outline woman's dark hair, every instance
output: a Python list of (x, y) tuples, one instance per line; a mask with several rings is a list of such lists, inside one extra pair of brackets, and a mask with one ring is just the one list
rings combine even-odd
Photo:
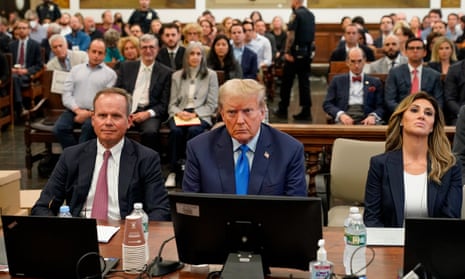
[[(225, 80), (230, 80), (229, 72), (235, 70), (236, 61), (233, 53), (233, 49), (227, 36), (223, 34), (219, 34), (214, 38), (207, 60), (207, 64), (211, 69), (216, 70), (220, 70), (224, 71), (225, 75)], [(221, 63), (215, 51), (215, 47), (216, 43), (221, 40), (224, 40), (228, 46), (228, 51), (225, 56), (223, 60), (224, 67)]]

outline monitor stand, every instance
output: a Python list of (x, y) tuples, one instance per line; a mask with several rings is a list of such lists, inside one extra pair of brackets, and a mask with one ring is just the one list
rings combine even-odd
[(264, 279), (264, 272), (261, 255), (257, 254), (253, 254), (248, 252), (240, 252), (238, 253), (230, 253), (223, 268), (221, 279), (233, 279), (237, 278), (246, 279)]
[(184, 265), (182, 262), (176, 261), (163, 260), (159, 257), (156, 257), (152, 264), (149, 268), (149, 273), (150, 271), (151, 276), (156, 277), (162, 276), (167, 274), (172, 273), (184, 267)]

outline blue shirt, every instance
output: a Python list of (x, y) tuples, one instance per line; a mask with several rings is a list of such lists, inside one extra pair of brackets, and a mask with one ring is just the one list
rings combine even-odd
[(82, 31), (78, 31), (75, 35), (72, 33), (66, 35), (65, 37), (69, 44), (72, 50), (74, 46), (79, 48), (79, 50), (86, 51), (89, 47), (90, 43), (90, 39), (89, 35), (88, 35)]

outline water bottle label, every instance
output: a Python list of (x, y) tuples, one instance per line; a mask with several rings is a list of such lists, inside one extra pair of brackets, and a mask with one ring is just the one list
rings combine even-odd
[(365, 246), (366, 244), (366, 235), (354, 235), (346, 234), (347, 244), (355, 246)]

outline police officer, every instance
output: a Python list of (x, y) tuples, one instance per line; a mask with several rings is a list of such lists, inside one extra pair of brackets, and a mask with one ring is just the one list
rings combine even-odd
[(287, 119), (287, 113), (293, 81), (296, 73), (298, 77), (300, 105), (302, 108), (301, 112), (292, 116), (296, 120), (312, 120), (311, 110), (310, 81), (309, 83), (311, 56), (313, 50), (313, 46), (315, 29), (315, 19), (314, 14), (307, 9), (303, 4), (303, 0), (292, 0), (291, 5), (293, 12), (288, 27), (288, 32), (284, 56), (285, 62), (283, 71), (283, 75), (280, 93), (281, 100), (278, 108), (275, 112), (276, 116)]
[(150, 0), (139, 0), (139, 8), (135, 10), (134, 11), (130, 17), (128, 21), (129, 25), (131, 26), (134, 24), (139, 24), (144, 34), (149, 33), (150, 29), (151, 21), (155, 19), (159, 19), (158, 15), (157, 14), (154, 10), (150, 8)]
[(38, 15), (40, 24), (48, 23), (49, 22), (54, 22), (58, 19), (61, 18), (61, 12), (58, 5), (51, 0), (43, 0), (43, 3), (39, 4), (36, 8), (36, 11)]

